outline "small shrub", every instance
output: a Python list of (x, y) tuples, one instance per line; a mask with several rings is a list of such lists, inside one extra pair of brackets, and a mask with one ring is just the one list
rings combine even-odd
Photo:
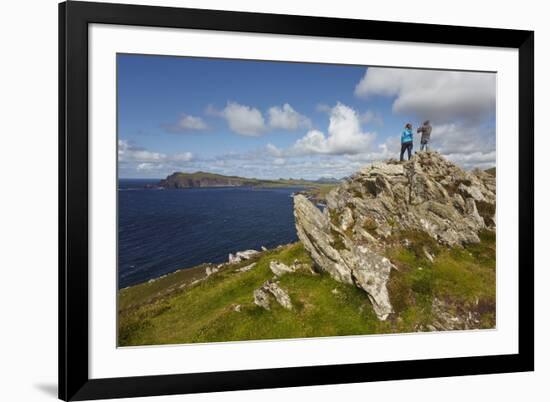
[(397, 233), (393, 238), (401, 243), (406, 239), (409, 244), (407, 248), (413, 253), (417, 260), (421, 260), (426, 263), (428, 263), (425, 254), (424, 250), (426, 250), (433, 255), (437, 255), (439, 248), (437, 241), (430, 236), (426, 233), (421, 231), (401, 231)]
[(392, 270), (387, 286), (390, 297), (390, 300), (396, 314), (400, 313), (410, 306), (414, 305), (414, 297), (412, 293), (406, 277), (406, 273), (402, 271)]
[(412, 278), (411, 289), (416, 293), (427, 296), (431, 296), (433, 292), (434, 284), (434, 276), (431, 270), (424, 269), (416, 271)]

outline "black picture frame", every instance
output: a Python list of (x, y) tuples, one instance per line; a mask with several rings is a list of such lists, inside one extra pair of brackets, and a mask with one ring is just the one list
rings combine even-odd
[[(283, 387), (452, 376), (528, 371), (534, 370), (534, 32), (515, 30), (298, 16), (132, 5), (111, 4), (71, 1), (59, 4), (59, 398), (66, 400), (82, 400)], [(89, 379), (88, 320), (88, 176), (88, 25), (92, 23), (157, 27), (188, 28), (206, 30), (312, 36), (513, 48), (519, 51), (519, 234), (518, 286), (519, 290), (519, 341), (517, 354), (320, 366), (98, 379)]]

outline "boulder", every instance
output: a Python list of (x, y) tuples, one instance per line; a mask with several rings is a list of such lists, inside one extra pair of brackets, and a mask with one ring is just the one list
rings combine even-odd
[(280, 276), (286, 273), (291, 273), (295, 271), (295, 270), (294, 266), (290, 267), (284, 264), (277, 261), (270, 261), (270, 269), (276, 276)]
[(277, 282), (267, 280), (261, 287), (253, 291), (254, 303), (259, 306), (267, 310), (270, 310), (270, 305), (273, 298), (278, 303), (285, 309), (292, 309), (293, 307), (291, 300), (287, 292), (282, 289)]
[(214, 267), (208, 266), (205, 272), (207, 276), (209, 276), (213, 274), (218, 272), (219, 271), (219, 267)]
[(235, 254), (230, 253), (228, 257), (229, 264), (230, 263), (236, 263), (240, 262), (244, 260), (247, 260), (251, 258), (255, 255), (259, 253), (258, 251), (254, 250), (247, 250), (243, 251), (240, 251)]

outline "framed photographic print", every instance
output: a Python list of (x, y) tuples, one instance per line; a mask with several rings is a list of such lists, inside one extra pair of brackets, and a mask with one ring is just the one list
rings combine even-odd
[(527, 31), (81, 2), (59, 4), (60, 247), (59, 258), (59, 398), (78, 400), (526, 371), (534, 370), (533, 245), (534, 32)]

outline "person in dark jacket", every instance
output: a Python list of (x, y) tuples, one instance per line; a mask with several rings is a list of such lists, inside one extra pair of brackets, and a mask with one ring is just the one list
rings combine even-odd
[(410, 160), (413, 146), (413, 138), (412, 125), (409, 123), (407, 123), (404, 129), (401, 134), (401, 144), (400, 161), (403, 161), (403, 159), (405, 151), (407, 151), (408, 155), (408, 160)]
[(422, 126), (417, 129), (417, 133), (420, 132), (421, 134), (421, 142), (420, 149), (421, 151), (425, 150), (428, 151), (428, 142), (429, 144), (432, 128), (432, 127), (429, 120), (426, 120), (423, 124)]

